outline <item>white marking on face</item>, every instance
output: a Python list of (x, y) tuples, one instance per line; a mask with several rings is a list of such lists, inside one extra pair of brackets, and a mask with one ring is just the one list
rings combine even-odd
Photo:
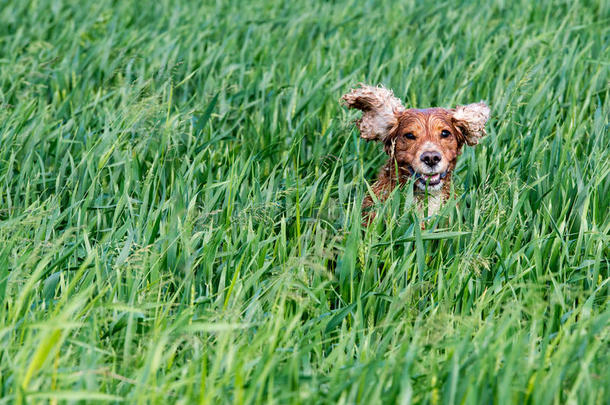
[[(420, 148), (417, 154), (414, 162), (413, 167), (416, 171), (422, 174), (431, 175), (438, 173), (441, 173), (447, 170), (448, 166), (448, 162), (443, 153), (441, 148), (435, 143), (430, 141), (426, 141)], [(420, 158), (424, 152), (435, 152), (440, 153), (442, 158), (440, 162), (435, 166), (431, 168), (423, 163)], [(439, 184), (433, 187), (439, 187), (443, 184), (442, 180)]]
[[(439, 191), (442, 187), (445, 181), (441, 180), (438, 184), (432, 185), (428, 185), (428, 191)], [(420, 190), (425, 191), (426, 189), (426, 185), (421, 182), (420, 180), (416, 180), (416, 185)]]
[(422, 146), (420, 151), (420, 155), (425, 152), (440, 152), (440, 151), (437, 145), (434, 143), (430, 141), (426, 141)]

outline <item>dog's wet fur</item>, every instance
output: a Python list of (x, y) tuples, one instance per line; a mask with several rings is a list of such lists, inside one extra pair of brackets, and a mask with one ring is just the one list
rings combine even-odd
[[(355, 108), (363, 111), (362, 118), (356, 122), (362, 138), (382, 142), (389, 159), (382, 168), (372, 189), (378, 200), (382, 201), (386, 199), (394, 188), (413, 180), (414, 192), (419, 201), (428, 193), (429, 201), (435, 202), (429, 207), (428, 214), (434, 214), (450, 194), (450, 185), (452, 173), (464, 144), (476, 145), (482, 137), (486, 135), (485, 127), (490, 111), (488, 106), (483, 102), (449, 108), (406, 109), (390, 90), (380, 87), (362, 85), (342, 97), (343, 102), (350, 108)], [(368, 195), (363, 202), (363, 213), (368, 221), (374, 217), (374, 212), (368, 211), (374, 202), (372, 196)]]

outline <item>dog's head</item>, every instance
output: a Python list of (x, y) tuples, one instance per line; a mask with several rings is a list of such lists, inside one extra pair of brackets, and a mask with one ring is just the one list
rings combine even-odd
[(356, 122), (362, 138), (369, 140), (383, 141), (386, 153), (393, 157), (400, 166), (406, 166), (418, 180), (415, 184), (423, 190), (426, 186), (433, 190), (442, 188), (445, 176), (455, 167), (456, 160), (464, 143), (475, 146), (485, 134), (485, 124), (489, 117), (489, 107), (482, 102), (453, 108), (406, 109), (390, 90), (380, 87), (362, 86), (341, 97), (348, 108), (355, 108), (363, 111), (363, 117)]

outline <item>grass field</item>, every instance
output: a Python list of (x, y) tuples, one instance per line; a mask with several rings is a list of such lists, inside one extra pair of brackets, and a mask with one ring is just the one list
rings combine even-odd
[[(367, 1), (284, 2), (272, 0), (220, 1), (3, 0), (0, 11), (0, 404), (53, 403), (240, 403), (610, 404), (610, 161), (609, 156), (610, 2), (596, 1), (397, 2)], [(360, 205), (385, 158), (380, 145), (361, 141), (351, 121), (359, 115), (340, 106), (339, 97), (360, 81), (390, 87), (409, 106), (452, 106), (486, 99), (492, 108), (489, 135), (478, 147), (465, 149), (454, 177), (456, 196), (422, 230), (408, 190), (393, 193), (369, 228), (362, 228)]]

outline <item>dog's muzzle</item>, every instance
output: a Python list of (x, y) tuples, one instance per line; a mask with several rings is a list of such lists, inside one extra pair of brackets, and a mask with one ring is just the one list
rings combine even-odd
[(407, 166), (412, 176), (423, 185), (435, 186), (441, 183), (441, 181), (447, 176), (448, 170), (441, 173), (437, 173), (433, 175), (429, 175), (423, 174), (416, 172), (411, 166)]

